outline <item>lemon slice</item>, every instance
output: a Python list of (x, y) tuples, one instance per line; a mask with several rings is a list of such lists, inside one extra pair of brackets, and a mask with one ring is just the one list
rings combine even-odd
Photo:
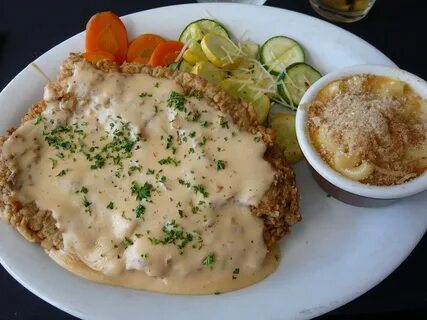
[(208, 62), (204, 61), (199, 61), (201, 62), (197, 62), (191, 70), (191, 73), (198, 75), (203, 78), (215, 84), (219, 84), (218, 83), (223, 80), (226, 75), (226, 71), (220, 69)]
[(276, 143), (285, 149), (284, 153), (287, 160), (292, 163), (296, 163), (298, 161), (302, 158), (302, 153), (299, 147), (296, 135), (295, 126), (295, 115), (289, 114), (278, 114), (271, 119), (270, 125), (274, 132), (276, 136)]
[(201, 47), (208, 60), (218, 67), (223, 68), (227, 68), (231, 69), (238, 65), (239, 60), (240, 56), (240, 50), (230, 39), (220, 35), (212, 33), (207, 33), (203, 38), (201, 42)]
[(185, 51), (183, 55), (183, 59), (189, 63), (189, 64), (194, 65), (198, 62), (201, 61), (208, 61), (208, 60), (203, 51), (200, 44), (197, 41), (193, 40), (189, 43), (188, 49)]
[(267, 95), (257, 93), (251, 86), (252, 82), (248, 80), (242, 80), (230, 78), (224, 80), (220, 82), (220, 86), (224, 88), (229, 94), (233, 96), (238, 97), (252, 104), (253, 107), (257, 115), (257, 119), (260, 124), (264, 123), (267, 118), (269, 112), (271, 107), (270, 100)]

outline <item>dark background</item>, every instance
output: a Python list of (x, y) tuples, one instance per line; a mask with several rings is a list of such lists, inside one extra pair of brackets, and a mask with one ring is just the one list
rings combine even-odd
[[(22, 69), (47, 50), (73, 35), (83, 30), (89, 17), (98, 11), (111, 10), (120, 16), (151, 8), (180, 3), (190, 3), (195, 1), (93, 0), (56, 1), (50, 0), (29, 1), (19, 0), (0, 0), (0, 91)], [(422, 5), (425, 1), (407, 0), (378, 0), (366, 19), (352, 24), (338, 24), (339, 26), (352, 32), (371, 43), (401, 67), (427, 80), (427, 28), (425, 12)], [(416, 248), (401, 266), (379, 285), (354, 301), (325, 315), (320, 319), (380, 319), (392, 316), (403, 319), (427, 319), (427, 239), (425, 235)], [(0, 266), (0, 320), (32, 319), (76, 319), (49, 305), (32, 294), (20, 285)], [(266, 5), (284, 8), (316, 16), (306, 0), (269, 0)]]

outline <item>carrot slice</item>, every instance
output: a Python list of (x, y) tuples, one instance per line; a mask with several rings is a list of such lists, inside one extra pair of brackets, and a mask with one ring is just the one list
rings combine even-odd
[(89, 61), (94, 63), (101, 60), (107, 60), (115, 62), (114, 61), (116, 60), (114, 55), (108, 52), (104, 51), (94, 51), (90, 52), (85, 52), (83, 55), (85, 59)]
[(131, 62), (136, 62), (144, 64), (147, 64), (149, 61), (152, 53), (159, 44), (165, 42), (166, 40), (158, 35), (152, 34), (143, 34), (133, 40), (130, 44), (128, 48), (126, 61)]
[(170, 40), (172, 41), (167, 41), (158, 45), (153, 52), (149, 61), (149, 65), (154, 66), (166, 66), (175, 61), (184, 45), (182, 42), (176, 41)]
[(86, 51), (88, 52), (103, 51), (111, 53), (115, 56), (115, 61), (120, 64), (125, 60), (127, 51), (128, 43), (127, 31), (124, 25), (118, 16), (111, 12), (103, 12), (93, 15), (87, 24), (86, 29)]

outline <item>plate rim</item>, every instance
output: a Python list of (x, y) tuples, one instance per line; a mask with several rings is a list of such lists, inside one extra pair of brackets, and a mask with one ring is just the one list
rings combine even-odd
[[(315, 317), (324, 314), (341, 306), (357, 298), (377, 285), (390, 275), (393, 271), (401, 265), (411, 253), (426, 232), (427, 230), (427, 224), (422, 232), (420, 232), (412, 243), (408, 243), (405, 250), (406, 254), (394, 265), (390, 265), (382, 274), (384, 276), (378, 278), (367, 286), (360, 290), (348, 295), (343, 299), (337, 300), (327, 306), (322, 306), (320, 310), (315, 310), (315, 306), (305, 315), (298, 314), (295, 318), (300, 318)], [(0, 262), (7, 272), (19, 283), (33, 294), (55, 307), (76, 317), (83, 318), (88, 315), (83, 311), (78, 310), (67, 304), (58, 303), (55, 299), (47, 296), (42, 292), (38, 291), (32, 287), (30, 282), (22, 279), (6, 262), (3, 256), (0, 253)], [(390, 65), (397, 67), (395, 63), (377, 48), (365, 40), (354, 34), (340, 27), (316, 17), (307, 14), (286, 9), (269, 6), (262, 6), (273, 11), (281, 11), (287, 14), (298, 16), (301, 19), (306, 19), (311, 20), (338, 31), (343, 34), (376, 51), (377, 54), (382, 56), (382, 59)], [(162, 10), (180, 7), (213, 7), (236, 6), (254, 7), (254, 5), (234, 3), (189, 3), (185, 4), (171, 5), (143, 10), (127, 14), (120, 17), (124, 19), (132, 19), (132, 16), (152, 11)], [(83, 30), (55, 45), (36, 58), (33, 62), (36, 62), (44, 56), (49, 54), (69, 40), (82, 34)], [(15, 81), (30, 67), (27, 65), (7, 83), (0, 93), (0, 99), (8, 90), (9, 86), (13, 86)]]

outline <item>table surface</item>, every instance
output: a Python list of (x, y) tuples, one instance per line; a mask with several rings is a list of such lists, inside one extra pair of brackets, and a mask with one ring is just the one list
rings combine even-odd
[[(119, 15), (123, 15), (151, 8), (181, 3), (190, 3), (195, 1), (176, 1), (92, 0), (57, 1), (47, 0), (31, 1), (13, 0), (0, 0), (0, 91), (22, 69), (36, 58), (52, 47), (82, 30), (91, 15), (100, 11), (111, 10)], [(424, 12), (415, 0), (378, 0), (367, 18), (354, 24), (336, 24), (366, 40), (383, 52), (400, 67), (427, 79), (427, 64), (424, 59), (427, 55), (427, 29)], [(322, 319), (342, 318), (349, 319), (376, 319), (393, 315), (403, 318), (427, 318), (427, 236), (424, 237), (416, 248), (401, 266), (380, 284), (362, 296), (346, 305), (325, 315)], [(21, 286), (0, 266), (0, 287), (2, 291), (0, 301), (0, 320), (19, 319), (75, 319), (38, 298)], [(306, 0), (269, 0), (266, 5), (284, 8), (316, 16)]]

